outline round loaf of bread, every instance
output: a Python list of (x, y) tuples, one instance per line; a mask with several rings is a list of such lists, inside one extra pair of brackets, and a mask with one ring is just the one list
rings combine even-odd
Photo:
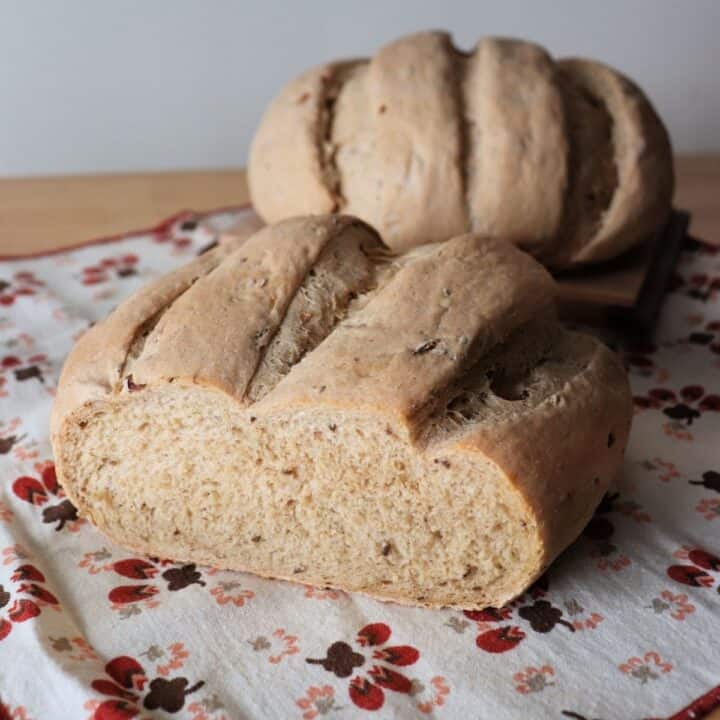
[(614, 354), (593, 338), (563, 330), (554, 317), (552, 278), (535, 260), (511, 244), (469, 233), (393, 257), (373, 230), (355, 218), (333, 215), (289, 220), (263, 229), (244, 241), (228, 241), (135, 294), (81, 337), (64, 366), (53, 411), (52, 440), (60, 482), (81, 513), (119, 544), (136, 551), (322, 586), (332, 586), (409, 604), (474, 608), (503, 604), (523, 591), (583, 529), (621, 464), (632, 415), (627, 377)]
[(670, 209), (673, 186), (672, 154), (667, 132), (644, 93), (626, 77), (599, 62), (577, 59), (554, 61), (542, 47), (520, 40), (485, 38), (468, 55), (457, 50), (445, 32), (425, 32), (405, 37), (381, 49), (372, 59), (330, 63), (307, 71), (288, 84), (268, 107), (251, 145), (248, 169), (251, 198), (258, 213), (269, 223), (300, 214), (342, 212), (356, 215), (376, 227), (391, 248), (402, 251), (421, 244), (440, 241), (468, 231), (516, 242), (550, 267), (558, 269), (610, 259), (642, 241), (662, 224)]

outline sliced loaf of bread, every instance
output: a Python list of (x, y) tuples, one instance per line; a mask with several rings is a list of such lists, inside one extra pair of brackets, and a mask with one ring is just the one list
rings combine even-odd
[(500, 605), (522, 592), (581, 531), (621, 464), (632, 414), (626, 375), (613, 353), (593, 338), (563, 330), (554, 317), (552, 278), (535, 260), (509, 243), (469, 234), (393, 256), (370, 227), (351, 217), (334, 215), (289, 220), (263, 229), (247, 240), (225, 243), (135, 294), (80, 338), (63, 370), (52, 419), (52, 439), (60, 481), (80, 512), (116, 542), (136, 551), (321, 586), (332, 586), (409, 604), (471, 608)]

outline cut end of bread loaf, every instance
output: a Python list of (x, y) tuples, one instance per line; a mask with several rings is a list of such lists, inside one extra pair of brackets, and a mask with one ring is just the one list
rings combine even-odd
[(620, 464), (629, 427), (629, 395), (625, 374), (610, 351), (593, 339), (561, 330), (553, 315), (551, 280), (537, 263), (511, 245), (468, 235), (393, 258), (369, 227), (348, 217), (294, 219), (265, 229), (236, 248), (221, 246), (133, 297), (82, 337), (65, 365), (56, 401), (52, 435), (59, 477), (78, 510), (120, 545), (142, 552), (316, 585), (337, 587), (403, 603), (468, 608), (501, 605), (522, 592), (581, 531)]

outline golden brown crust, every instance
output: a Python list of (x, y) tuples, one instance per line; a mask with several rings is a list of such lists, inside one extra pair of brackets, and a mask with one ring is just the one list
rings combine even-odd
[(408, 255), (394, 277), (368, 304), (335, 330), (309, 358), (290, 373), (260, 405), (265, 411), (303, 405), (363, 409), (386, 415), (405, 427), (408, 437), (416, 437), (436, 401), (454, 380), (491, 349), (503, 343), (517, 329), (552, 305), (554, 284), (544, 268), (509, 243), (467, 234), (437, 245), (424, 247), (422, 254)]
[(123, 303), (105, 320), (88, 329), (76, 343), (66, 361), (58, 384), (63, 390), (56, 398), (53, 408), (51, 427), (53, 433), (57, 430), (62, 419), (78, 407), (88, 402), (101, 399), (117, 391), (121, 383), (122, 374), (132, 346), (149, 326), (149, 322), (156, 318), (192, 286), (197, 279), (206, 275), (216, 268), (242, 241), (234, 238), (175, 271), (144, 287)]
[(507, 239), (530, 251), (551, 245), (559, 232), (567, 183), (568, 145), (562, 95), (553, 61), (542, 47), (519, 40), (488, 38), (478, 44), (477, 49), (467, 60), (464, 94), (470, 140), (466, 162), (468, 169), (468, 204), (473, 230), (485, 235)]
[[(371, 60), (337, 63), (312, 70), (287, 86), (269, 108), (253, 142), (249, 168), (251, 196), (260, 215), (269, 222), (303, 212), (351, 212), (374, 225), (393, 249), (403, 250), (473, 230), (520, 244), (550, 267), (562, 268), (609, 259), (640, 242), (661, 225), (670, 209), (673, 186), (672, 156), (667, 131), (642, 91), (617, 72), (597, 62), (571, 59), (554, 62), (541, 47), (519, 40), (486, 38), (468, 56), (458, 52), (445, 32), (422, 32), (402, 38), (380, 50)], [(597, 117), (577, 118), (576, 92), (602, 107)], [(329, 82), (334, 100), (328, 105), (320, 100)], [(323, 167), (323, 156), (333, 159), (330, 174)]]
[[(481, 453), (493, 459), (522, 494), (539, 522), (544, 551), (538, 562), (535, 575), (539, 575), (579, 534), (590, 519), (599, 499), (614, 479), (623, 457), (629, 433), (632, 410), (628, 381), (619, 359), (601, 343), (587, 336), (570, 333), (563, 337), (555, 351), (555, 362), (558, 367), (566, 360), (579, 365), (560, 391), (547, 397), (545, 401), (467, 434), (457, 446), (464, 451)], [(547, 373), (553, 373), (552, 363), (544, 367)]]
[[(289, 579), (355, 589), (380, 597), (413, 604), (468, 606), (503, 603), (521, 592), (581, 530), (621, 462), (631, 415), (628, 381), (616, 358), (595, 340), (561, 331), (552, 314), (553, 283), (542, 267), (511, 244), (470, 234), (389, 259), (373, 230), (351, 217), (297, 218), (263, 230), (234, 248), (223, 246), (136, 294), (81, 339), (66, 363), (57, 393), (52, 438), (60, 480), (79, 509), (120, 543), (141, 550)], [(415, 467), (413, 503), (420, 503), (423, 485), (442, 488), (445, 471), (478, 484), (492, 467), (492, 483), (501, 489), (504, 512), (519, 522), (506, 541), (527, 542), (521, 569), (459, 595), (437, 587), (411, 589), (408, 579), (397, 585), (321, 575), (309, 567), (297, 572), (252, 561), (251, 550), (232, 542), (229, 548), (184, 545), (169, 527), (155, 526), (143, 542), (111, 519), (122, 512), (113, 502), (126, 478), (116, 477), (109, 486), (97, 478), (107, 460), (104, 449), (97, 469), (88, 469), (84, 444), (97, 417), (159, 398), (162, 421), (157, 431), (166, 432), (176, 419), (168, 408), (188, 403), (196, 392), (212, 407), (208, 444), (215, 434), (263, 429), (273, 435), (282, 427), (302, 428), (301, 457), (323, 432), (354, 441), (353, 452), (331, 462), (362, 463), (363, 446), (352, 420), (362, 417), (389, 452), (401, 450), (408, 467)], [(301, 315), (323, 301), (329, 320), (303, 336)], [(294, 518), (295, 494), (278, 503), (279, 517)], [(357, 264), (359, 252), (369, 265), (359, 274), (336, 271), (344, 263)], [(127, 444), (134, 433), (146, 445), (139, 429), (124, 425), (115, 429)], [(232, 414), (232, 429), (215, 421), (215, 405)], [(292, 467), (280, 471), (276, 484), (299, 482)], [(355, 480), (343, 469), (329, 481), (348, 483), (352, 496)], [(475, 393), (471, 410), (456, 403), (460, 393)], [(267, 369), (257, 392), (248, 392), (260, 366)], [(170, 489), (167, 500), (151, 494), (151, 501), (183, 505)], [(449, 557), (451, 582), (458, 582), (457, 558)], [(101, 499), (92, 500), (86, 488), (98, 481)], [(361, 294), (349, 308), (343, 306), (355, 287)], [(276, 344), (278, 364), (266, 362)], [(161, 445), (160, 456), (166, 457), (173, 447)], [(112, 443), (108, 452), (128, 455)], [(235, 482), (255, 484), (241, 475)]]
[(329, 63), (307, 71), (286, 86), (282, 92), (272, 101), (251, 144), (248, 163), (248, 182), (255, 209), (266, 222), (275, 222), (297, 215), (329, 213), (339, 209), (338, 198), (328, 179), (327, 162), (332, 153), (326, 146), (326, 128), (331, 119), (325, 116), (329, 90), (333, 92), (339, 79), (356, 61)]
[(558, 62), (559, 67), (596, 101), (604, 105), (612, 120), (612, 147), (617, 175), (617, 184), (597, 231), (593, 237), (577, 238), (559, 248), (559, 254), (550, 261), (555, 266), (568, 266), (601, 261), (613, 258), (648, 237), (665, 219), (671, 204), (674, 184), (672, 151), (668, 134), (648, 99), (636, 85), (617, 71), (598, 62), (582, 59), (565, 59)]

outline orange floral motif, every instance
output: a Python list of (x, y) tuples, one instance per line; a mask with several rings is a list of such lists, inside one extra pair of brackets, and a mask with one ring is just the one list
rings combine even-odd
[(0, 502), (0, 521), (4, 523), (10, 523), (13, 517), (13, 513), (9, 506), (4, 502)]
[(102, 703), (98, 700), (88, 700), (83, 704), (83, 708), (89, 713), (86, 720), (94, 720), (96, 711)]
[(640, 681), (644, 685), (650, 680), (656, 680), (661, 676), (657, 673), (665, 674), (669, 673), (673, 668), (672, 663), (664, 662), (658, 653), (654, 651), (648, 651), (642, 658), (638, 657), (631, 657), (626, 662), (619, 665), (619, 669), (624, 673)]
[(337, 600), (344, 594), (340, 591), (329, 588), (321, 589), (310, 586), (305, 587), (304, 597), (319, 600)]
[(16, 446), (13, 450), (13, 455), (18, 460), (23, 461), (36, 460), (39, 456), (39, 451), (33, 448), (37, 447), (37, 443), (34, 441), (27, 442), (27, 447), (20, 445)]
[(156, 668), (158, 675), (163, 676), (168, 676), (172, 670), (176, 670), (182, 668), (185, 660), (189, 657), (189, 653), (184, 647), (184, 643), (173, 643), (167, 648), (170, 653), (170, 659), (168, 663), (164, 664), (158, 664)]
[(675, 464), (671, 462), (663, 460), (658, 457), (656, 457), (651, 460), (645, 460), (642, 464), (645, 469), (651, 471), (656, 471), (660, 480), (663, 482), (669, 482), (674, 479), (680, 477), (680, 473), (677, 469)]
[[(450, 689), (446, 683), (446, 679), (441, 676), (435, 676), (429, 681), (432, 688), (432, 696), (427, 700), (418, 702), (416, 706), (421, 713), (428, 714), (432, 712), (433, 708), (443, 706), (445, 701), (445, 697), (450, 693)], [(411, 690), (411, 695), (419, 694), (414, 691), (416, 686), (417, 681), (413, 681), (413, 690)], [(422, 692), (425, 687), (421, 687), (418, 691)]]
[(598, 560), (597, 567), (601, 570), (611, 570), (617, 572), (630, 565), (631, 563), (630, 559), (624, 555), (620, 555), (617, 559), (611, 560), (607, 558), (602, 558)]
[(585, 617), (580, 617), (586, 612), (584, 608), (574, 597), (564, 602), (564, 606), (569, 616), (573, 618), (571, 622), (574, 629), (579, 631), (584, 630), (590, 630), (594, 629), (604, 620), (604, 616), (594, 611)]
[(595, 629), (604, 619), (604, 617), (597, 613), (592, 613), (587, 619), (583, 620), (576, 620), (572, 621), (573, 627), (577, 630)]
[(680, 621), (684, 620), (687, 616), (695, 612), (696, 608), (689, 601), (687, 594), (680, 594), (676, 595), (667, 590), (661, 591), (660, 598), (654, 598), (650, 607), (659, 615), (674, 607), (674, 611), (669, 614), (674, 619)]
[(10, 546), (3, 549), (1, 554), (3, 558), (2, 565), (8, 565), (12, 563), (16, 560), (26, 559), (28, 557), (28, 553), (19, 543), (14, 545)]
[(108, 560), (112, 557), (110, 552), (103, 547), (100, 550), (83, 553), (83, 558), (78, 564), (79, 567), (86, 569), (89, 574), (94, 575), (104, 571), (113, 571), (113, 562), (103, 563), (104, 560)]
[(524, 671), (516, 673), (513, 677), (516, 691), (522, 694), (528, 694), (543, 691), (546, 687), (556, 684), (547, 679), (555, 676), (555, 670), (549, 665), (545, 665), (537, 668), (531, 666), (526, 667)]
[(689, 560), (689, 553), (693, 550), (693, 546), (682, 545), (680, 549), (676, 550), (672, 555), (676, 558), (682, 560)]
[(190, 703), (187, 707), (188, 712), (191, 713), (192, 720), (230, 720), (228, 716), (223, 713), (218, 715), (213, 713), (224, 708), (222, 704), (215, 695), (211, 695), (203, 700)]
[(662, 427), (664, 434), (668, 436), (681, 441), (690, 443), (694, 442), (694, 438), (691, 432), (684, 429), (684, 426), (676, 422), (664, 423)]
[(324, 685), (320, 686), (311, 686), (307, 688), (305, 696), (296, 700), (296, 704), (300, 709), (304, 711), (302, 715), (303, 720), (313, 720), (320, 715), (327, 715), (330, 711), (340, 709), (335, 703), (334, 689), (329, 685)]
[(284, 657), (296, 654), (299, 652), (299, 648), (297, 644), (297, 636), (286, 634), (285, 629), (279, 628), (273, 632), (273, 637), (278, 638), (284, 646), (283, 650), (278, 654), (270, 655), (268, 659), (271, 664), (277, 664), (281, 662)]
[(720, 517), (720, 499), (710, 498), (705, 498), (700, 501), (696, 507), (696, 511), (702, 515), (706, 520), (710, 521)]
[[(255, 597), (255, 593), (251, 590), (243, 589), (236, 591), (241, 585), (238, 581), (226, 581), (224, 582), (219, 582), (217, 586), (210, 590), (210, 594), (214, 596), (218, 605), (223, 605), (231, 603), (237, 607), (242, 607), (246, 601)], [(214, 574), (209, 571), (207, 575)]]
[(69, 638), (65, 637), (54, 638), (50, 635), (48, 639), (54, 651), (61, 653), (68, 653), (65, 657), (71, 660), (80, 662), (85, 661), (95, 661), (100, 659), (92, 647), (84, 638), (80, 637)]

